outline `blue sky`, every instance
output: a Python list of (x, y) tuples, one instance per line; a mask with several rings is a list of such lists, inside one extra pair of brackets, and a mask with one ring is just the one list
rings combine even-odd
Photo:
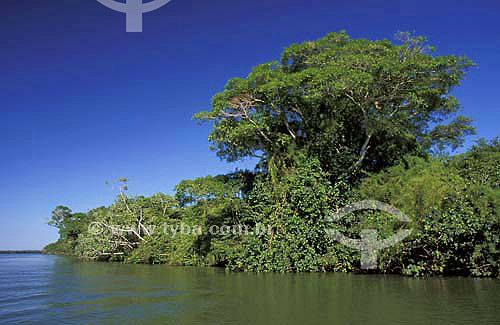
[(500, 4), (497, 0), (463, 1), (433, 0), (382, 1), (256, 0), (173, 0), (161, 9), (144, 15), (144, 33), (125, 33), (125, 15), (111, 10), (94, 0), (3, 0), (0, 23), (0, 149), (0, 249), (38, 249), (57, 238), (57, 232), (46, 225), (51, 209), (61, 204), (79, 211), (111, 203), (117, 193), (104, 182), (121, 177), (130, 177), (131, 193), (149, 195), (160, 191), (170, 193), (180, 180), (253, 166), (251, 161), (234, 164), (222, 163), (208, 148), (209, 126), (198, 126), (191, 118), (195, 112), (209, 109), (211, 96), (222, 90), (228, 78), (247, 75), (252, 66), (277, 59), (282, 49), (291, 43), (317, 39), (329, 32), (345, 29), (351, 37), (373, 39), (392, 38), (397, 31), (414, 31), (429, 38), (440, 54), (466, 55), (478, 64), (455, 93), (462, 105), (463, 114), (473, 118), (478, 132), (468, 143), (479, 137), (491, 138), (499, 135), (500, 109), (497, 78), (500, 74)]

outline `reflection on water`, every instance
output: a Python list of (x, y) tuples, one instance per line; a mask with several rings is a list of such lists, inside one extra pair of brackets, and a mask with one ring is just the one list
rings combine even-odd
[(217, 268), (197, 268), (81, 262), (69, 258), (39, 255), (0, 255), (0, 321), (52, 323), (98, 322), (147, 323), (226, 324), (312, 324), (316, 323), (349, 324), (493, 324), (500, 320), (500, 281), (484, 279), (444, 278), (413, 279), (396, 276), (341, 274), (275, 274), (229, 273)]

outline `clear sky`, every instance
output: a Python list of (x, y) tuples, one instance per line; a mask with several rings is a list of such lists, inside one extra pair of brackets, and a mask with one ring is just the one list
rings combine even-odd
[(310, 0), (173, 0), (161, 9), (144, 15), (144, 33), (125, 33), (125, 15), (107, 8), (94, 0), (2, 0), (0, 15), (0, 249), (39, 249), (57, 238), (57, 232), (46, 225), (52, 208), (61, 204), (78, 211), (112, 203), (116, 192), (104, 182), (121, 177), (130, 177), (131, 193), (149, 195), (158, 192), (171, 193), (176, 183), (183, 179), (216, 174), (252, 166), (251, 161), (230, 165), (220, 161), (208, 148), (209, 126), (198, 126), (191, 118), (195, 112), (209, 109), (211, 97), (222, 89), (228, 78), (246, 75), (254, 65), (278, 59), (282, 49), (291, 43), (317, 39), (329, 32), (345, 29), (351, 37), (375, 39), (392, 38), (397, 31), (412, 31), (428, 37), (440, 54), (467, 55), (478, 64), (455, 93), (462, 105), (464, 114), (474, 119), (478, 134), (469, 141), (481, 137), (491, 138), (499, 135), (500, 109), (498, 77), (500, 73), (500, 2), (496, 0), (459, 1), (453, 0), (360, 1)]

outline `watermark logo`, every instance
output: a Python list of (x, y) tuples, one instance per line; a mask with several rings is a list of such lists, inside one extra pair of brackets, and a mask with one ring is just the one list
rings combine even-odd
[[(399, 231), (391, 237), (381, 240), (377, 240), (377, 230), (373, 229), (365, 229), (361, 231), (361, 239), (356, 239), (348, 238), (338, 231), (334, 229), (327, 229), (326, 232), (336, 240), (344, 245), (361, 251), (361, 269), (377, 269), (377, 251), (390, 247), (401, 241), (409, 235), (412, 231), (407, 229)], [(411, 221), (405, 214), (398, 209), (388, 204), (377, 201), (368, 200), (357, 202), (343, 208), (326, 220), (329, 222), (336, 222), (348, 214), (356, 211), (367, 210), (378, 210), (387, 212), (398, 219), (399, 221), (407, 223)]]
[(142, 18), (142, 14), (156, 10), (162, 7), (172, 0), (155, 0), (147, 3), (143, 3), (143, 0), (128, 0), (124, 3), (113, 0), (96, 0), (105, 6), (113, 10), (127, 14), (126, 15), (126, 32), (142, 32), (143, 25)]
[(89, 224), (88, 229), (89, 233), (90, 233), (94, 235), (99, 235), (103, 233), (104, 232), (104, 228), (102, 224), (98, 222), (93, 222)]
[(96, 236), (124, 236), (134, 234), (139, 236), (142, 234), (150, 235), (162, 233), (173, 238), (177, 236), (177, 234), (184, 235), (231, 235), (244, 236), (253, 235), (272, 234), (272, 226), (258, 223), (251, 227), (248, 225), (241, 224), (235, 225), (212, 225), (208, 226), (194, 225), (189, 225), (182, 222), (179, 224), (173, 224), (163, 223), (163, 227), (155, 225), (146, 225), (142, 224), (129, 226), (125, 225), (111, 225), (100, 222), (91, 222), (88, 227), (88, 234)]

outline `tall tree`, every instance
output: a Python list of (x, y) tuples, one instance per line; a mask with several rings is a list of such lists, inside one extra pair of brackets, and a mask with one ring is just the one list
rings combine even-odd
[(352, 39), (344, 32), (330, 34), (319, 40), (291, 46), (285, 49), (279, 62), (272, 62), (255, 67), (247, 78), (230, 79), (223, 92), (214, 96), (211, 111), (196, 114), (195, 118), (204, 121), (214, 121), (214, 126), (209, 138), (213, 148), (222, 159), (233, 161), (250, 156), (261, 158), (268, 170), (281, 170), (290, 166), (293, 153), (300, 149), (319, 158), (324, 169), (337, 176), (349, 174), (360, 169), (375, 171), (392, 164), (405, 154), (423, 154), (430, 151), (435, 145), (457, 147), (462, 143), (465, 135), (472, 133), (471, 120), (460, 116), (448, 124), (441, 124), (458, 111), (459, 103), (450, 93), (453, 87), (457, 86), (473, 63), (465, 57), (432, 55), (433, 50), (422, 37), (414, 37), (407, 33), (398, 34), (399, 44), (394, 44), (388, 40), (374, 41), (363, 39)]
[(79, 234), (86, 230), (89, 221), (87, 214), (83, 213), (73, 213), (71, 209), (65, 206), (58, 206), (51, 212), (51, 218), (48, 223), (50, 225), (56, 227), (59, 231), (60, 239), (68, 239), (75, 240)]

